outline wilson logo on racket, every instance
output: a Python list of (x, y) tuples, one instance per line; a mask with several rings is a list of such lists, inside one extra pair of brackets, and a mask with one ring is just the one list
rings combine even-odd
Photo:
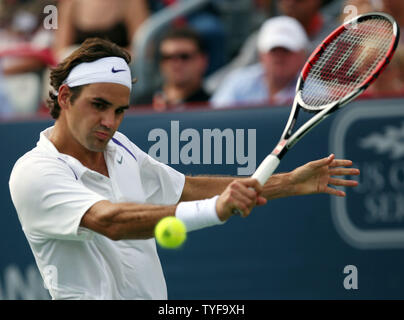
[[(367, 48), (361, 45), (343, 41), (339, 41), (335, 43), (335, 48), (332, 54), (326, 62), (321, 70), (320, 76), (325, 81), (332, 81), (337, 80), (339, 84), (346, 85), (355, 81), (360, 78), (361, 74), (369, 68), (369, 64), (373, 64), (377, 59), (376, 59), (379, 54), (379, 50), (371, 47)], [(344, 61), (341, 65), (334, 63), (337, 61)], [(341, 57), (341, 52), (345, 53), (343, 57)]]

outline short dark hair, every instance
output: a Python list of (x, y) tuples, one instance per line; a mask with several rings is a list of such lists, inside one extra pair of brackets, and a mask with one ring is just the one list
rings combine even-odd
[[(50, 79), (50, 83), (54, 90), (57, 92), (73, 68), (78, 65), (85, 62), (92, 62), (102, 58), (114, 56), (122, 58), (129, 64), (131, 61), (131, 57), (129, 53), (117, 45), (107, 40), (96, 38), (89, 38), (77, 49), (57, 66), (51, 70)], [(55, 120), (59, 117), (61, 108), (58, 103), (58, 97), (54, 92), (50, 91), (47, 103), (51, 115)], [(84, 86), (79, 86), (77, 87), (70, 88), (72, 95), (70, 101), (73, 102), (79, 95)]]
[(193, 42), (196, 46), (199, 52), (206, 53), (206, 46), (202, 37), (197, 31), (189, 27), (183, 26), (185, 27), (175, 27), (171, 29), (170, 29), (164, 34), (163, 35), (160, 41), (160, 46), (165, 40), (178, 39), (187, 39)]

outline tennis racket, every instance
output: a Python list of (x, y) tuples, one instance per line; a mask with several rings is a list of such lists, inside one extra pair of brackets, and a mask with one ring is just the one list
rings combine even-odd
[[(309, 131), (332, 113), (341, 108), (361, 94), (378, 76), (385, 68), (391, 59), (399, 41), (399, 29), (397, 23), (390, 15), (382, 13), (367, 13), (359, 16), (345, 23), (332, 32), (313, 52), (304, 66), (299, 77), (296, 88), (296, 93), (292, 109), (286, 125), (278, 144), (273, 150), (263, 161), (252, 176), (263, 186), (278, 166), (284, 155)], [(316, 114), (292, 133), (300, 109)]]
[[(333, 31), (313, 52), (305, 64), (297, 81), (295, 99), (286, 126), (278, 143), (271, 153), (263, 161), (252, 176), (262, 185), (266, 183), (278, 166), (284, 155), (306, 134), (313, 128), (332, 113), (341, 108), (361, 94), (378, 76), (385, 68), (393, 56), (399, 40), (399, 28), (396, 22), (390, 15), (378, 12), (360, 15), (345, 23)], [(293, 132), (294, 126), (297, 120), (300, 109), (316, 114)], [(243, 215), (239, 209), (234, 209), (233, 213)]]

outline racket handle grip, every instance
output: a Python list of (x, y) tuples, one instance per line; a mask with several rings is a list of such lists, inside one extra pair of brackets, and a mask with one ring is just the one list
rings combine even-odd
[(263, 186), (271, 176), (278, 166), (280, 162), (279, 158), (272, 154), (269, 154), (263, 161), (252, 176), (252, 178), (256, 179)]
[[(255, 179), (263, 186), (267, 181), (276, 169), (280, 163), (280, 159), (274, 155), (270, 154), (263, 161), (252, 176)], [(242, 211), (236, 208), (233, 209), (233, 214), (243, 216), (243, 215)]]

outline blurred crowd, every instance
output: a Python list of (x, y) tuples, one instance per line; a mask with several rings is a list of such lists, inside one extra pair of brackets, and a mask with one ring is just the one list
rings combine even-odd
[[(26, 115), (47, 114), (46, 101), (49, 94), (49, 70), (67, 56), (87, 38), (98, 37), (109, 39), (130, 52), (133, 58), (133, 72), (141, 86), (134, 88), (130, 103), (134, 109), (160, 111), (183, 110), (196, 107), (213, 108), (290, 105), (294, 97), (297, 77), (307, 57), (322, 40), (341, 23), (355, 15), (373, 11), (381, 11), (391, 14), (404, 29), (404, 0), (222, 0), (200, 1), (197, 9), (184, 14), (173, 14), (171, 19), (164, 21), (166, 16), (192, 0), (0, 0), (0, 118)], [(403, 30), (398, 49), (388, 68), (363, 95), (369, 98), (404, 96), (404, 53)], [(155, 23), (160, 24), (143, 52), (139, 54), (139, 42)], [(139, 63), (143, 66), (149, 65), (149, 74), (137, 73), (136, 67)]]

